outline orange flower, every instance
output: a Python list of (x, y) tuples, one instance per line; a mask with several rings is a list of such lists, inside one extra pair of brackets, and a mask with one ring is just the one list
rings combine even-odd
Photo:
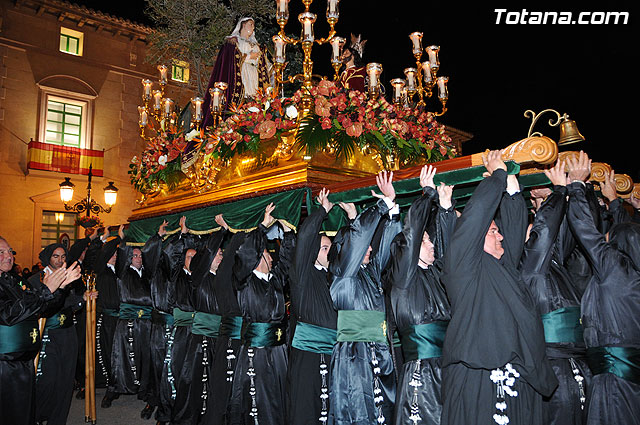
[(322, 97), (318, 97), (315, 101), (315, 114), (321, 117), (329, 117), (330, 115), (331, 104), (326, 98)]
[(261, 140), (266, 139), (272, 138), (275, 134), (277, 129), (276, 126), (275, 122), (271, 120), (266, 120), (261, 123), (258, 126), (260, 137)]
[(363, 130), (363, 124), (359, 122), (353, 122), (345, 128), (346, 133), (351, 137), (358, 137), (362, 134)]
[(318, 84), (317, 89), (318, 93), (324, 96), (329, 96), (331, 93), (331, 89), (335, 87), (334, 83), (328, 80), (321, 80)]

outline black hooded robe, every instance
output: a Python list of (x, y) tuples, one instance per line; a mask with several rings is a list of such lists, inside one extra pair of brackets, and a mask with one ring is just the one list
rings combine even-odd
[[(421, 244), (424, 233), (427, 229), (430, 216), (433, 216), (433, 205), (437, 200), (437, 193), (434, 189), (426, 187), (423, 195), (413, 202), (406, 216), (403, 231), (395, 239), (391, 248), (391, 260), (387, 283), (390, 287), (390, 295), (393, 314), (402, 341), (404, 364), (396, 393), (395, 424), (439, 424), (442, 410), (441, 393), (442, 372), (441, 367), (441, 352), (446, 328), (451, 317), (449, 301), (440, 278), (442, 267), (442, 258), (436, 259), (434, 263), (425, 268), (419, 263)], [(442, 242), (447, 243), (457, 215), (453, 209), (445, 210), (438, 208), (438, 221)], [(437, 236), (432, 232), (431, 239), (436, 246)], [(445, 247), (438, 247), (443, 252)]]
[(597, 230), (586, 199), (584, 186), (577, 182), (568, 186), (570, 196), (569, 200), (568, 219), (574, 235), (583, 249), (593, 269), (593, 275), (582, 298), (581, 311), (585, 342), (587, 347), (589, 364), (594, 376), (588, 394), (589, 406), (587, 423), (593, 425), (640, 424), (640, 225), (633, 223), (618, 223), (609, 231), (609, 244), (603, 234)]
[[(324, 208), (320, 207), (305, 219), (298, 230), (294, 257), (290, 271), (291, 312), (296, 322), (296, 329), (290, 350), (287, 377), (287, 396), (289, 423), (303, 425), (318, 424), (321, 417), (327, 418), (329, 408), (328, 391), (329, 377), (328, 370), (331, 360), (331, 353), (335, 344), (337, 315), (330, 292), (327, 270), (319, 269), (314, 265), (321, 245), (321, 225), (327, 214)], [(333, 336), (332, 340), (313, 339), (314, 331), (322, 335)]]
[(579, 321), (582, 292), (579, 287), (585, 286), (576, 284), (564, 265), (565, 258), (575, 247), (575, 243), (569, 231), (568, 224), (565, 218), (567, 189), (562, 186), (556, 186), (552, 194), (548, 196), (535, 215), (529, 238), (525, 245), (520, 267), (524, 281), (531, 289), (543, 320), (548, 357), (559, 383), (558, 387), (550, 397), (543, 398), (544, 423), (551, 425), (578, 425), (586, 422), (586, 393), (591, 377), (586, 361), (586, 349), (583, 342), (582, 329)]
[(243, 314), (242, 344), (237, 361), (228, 409), (230, 425), (250, 425), (257, 423), (264, 425), (281, 425), (286, 423), (286, 384), (287, 362), (285, 289), (295, 238), (292, 232), (286, 232), (280, 248), (278, 263), (272, 268), (268, 281), (258, 276), (253, 272), (259, 263), (266, 245), (266, 230), (261, 224), (257, 229), (249, 233), (236, 253), (233, 271), (234, 277), (233, 283), (237, 292), (238, 302)]
[[(52, 425), (62, 425), (66, 423), (72, 399), (78, 346), (77, 336), (73, 320), (74, 312), (82, 308), (83, 304), (82, 296), (77, 294), (73, 291), (71, 282), (67, 287), (57, 290), (60, 294), (59, 303), (49, 305), (46, 309), (42, 310), (40, 316), (47, 318), (42, 338), (42, 344), (36, 376), (36, 417), (38, 421), (45, 421)], [(57, 248), (65, 247), (61, 244), (52, 244), (45, 248), (39, 256), (45, 270), (29, 278), (30, 285), (40, 291), (45, 291), (45, 286), (42, 280), (49, 264), (51, 256)]]
[(37, 318), (42, 311), (48, 308), (50, 304), (58, 304), (62, 295), (60, 291), (56, 291), (53, 295), (44, 284), (40, 290), (36, 290), (27, 282), (20, 281), (17, 277), (10, 273), (1, 273), (0, 278), (0, 417), (3, 423), (14, 425), (35, 425), (36, 404), (35, 393), (36, 386), (34, 364), (34, 360), (41, 347), (41, 338), (39, 334)]
[[(452, 317), (447, 330), (443, 350), (443, 411), (441, 420), (443, 425), (478, 424), (493, 424), (507, 416), (510, 424), (542, 424), (542, 396), (549, 396), (558, 384), (546, 357), (543, 327), (533, 296), (523, 281), (517, 268), (522, 253), (527, 223), (527, 213), (524, 200), (520, 194), (509, 196), (505, 193), (507, 173), (499, 169), (478, 185), (458, 221), (445, 257), (444, 272), (442, 278), (451, 303)], [(500, 261), (484, 251), (485, 236), (499, 208), (499, 218), (496, 222), (503, 237), (504, 253)], [(504, 388), (505, 398), (497, 399), (497, 392)]]

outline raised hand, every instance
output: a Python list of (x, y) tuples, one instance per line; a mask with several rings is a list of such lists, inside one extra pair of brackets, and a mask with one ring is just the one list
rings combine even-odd
[(179, 224), (181, 229), (181, 233), (188, 233), (189, 231), (189, 230), (186, 225), (186, 216), (182, 216), (179, 221)]
[(381, 171), (376, 177), (376, 183), (378, 187), (382, 193), (382, 195), (377, 194), (372, 190), (371, 192), (373, 196), (380, 199), (385, 197), (394, 202), (396, 194), (392, 183), (393, 181), (393, 172)]
[(488, 175), (492, 175), (494, 171), (498, 169), (507, 170), (506, 165), (502, 159), (500, 150), (494, 150), (492, 151), (488, 151), (487, 153), (483, 153), (482, 158), (483, 164), (487, 170)]
[(559, 160), (554, 167), (544, 171), (544, 173), (554, 186), (566, 186), (567, 177), (565, 171), (565, 162)]
[(272, 223), (274, 220), (271, 214), (275, 209), (277, 207), (272, 203), (271, 203), (266, 206), (265, 211), (264, 218), (261, 224), (265, 227), (269, 227)]
[(101, 238), (105, 241), (107, 240), (110, 234), (110, 232), (108, 226), (105, 226), (103, 233)]
[(215, 216), (215, 221), (218, 225), (227, 230), (230, 228), (224, 219), (222, 214), (219, 214)]
[(74, 262), (71, 266), (66, 269), (67, 272), (64, 280), (60, 286), (62, 288), (66, 287), (70, 283), (75, 281), (81, 277), (81, 269), (80, 265), (76, 262)]
[(431, 165), (426, 165), (421, 168), (420, 175), (420, 185), (422, 188), (429, 187), (436, 189), (434, 181), (434, 177), (436, 173), (436, 168)]
[(440, 206), (444, 209), (449, 209), (453, 205), (452, 200), (453, 188), (455, 187), (452, 185), (446, 185), (442, 182), (436, 189), (439, 196), (439, 202)]
[(349, 219), (352, 220), (356, 218), (357, 216), (357, 210), (354, 203), (349, 203), (339, 202), (338, 204), (340, 208), (341, 208), (346, 212)]
[(581, 181), (586, 182), (591, 174), (591, 161), (586, 154), (581, 150), (577, 159), (571, 157), (567, 158), (568, 177), (572, 181)]
[(318, 203), (320, 203), (327, 213), (332, 209), (333, 205), (328, 199), (328, 196), (330, 192), (328, 189), (324, 188), (318, 193), (317, 199)]
[(604, 180), (600, 185), (601, 192), (604, 197), (610, 202), (616, 199), (617, 195), (615, 179), (615, 173), (613, 170), (609, 173), (605, 173)]
[(158, 233), (160, 237), (164, 237), (167, 233), (166, 227), (167, 227), (169, 223), (168, 222), (167, 220), (163, 220), (162, 224), (159, 226)]
[(124, 231), (124, 224), (119, 225), (118, 234), (121, 240), (124, 240), (125, 236)]
[(65, 267), (61, 267), (51, 273), (45, 273), (43, 280), (44, 285), (48, 288), (51, 293), (55, 292), (65, 280), (67, 275), (67, 270)]

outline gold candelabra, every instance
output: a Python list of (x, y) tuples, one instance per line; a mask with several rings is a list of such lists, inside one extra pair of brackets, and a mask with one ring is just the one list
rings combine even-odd
[(165, 97), (165, 90), (168, 80), (168, 69), (166, 65), (159, 65), (157, 68), (160, 74), (158, 82), (160, 89), (153, 89), (153, 82), (149, 79), (142, 79), (141, 83), (143, 87), (142, 94), (142, 105), (138, 106), (139, 118), (140, 136), (146, 140), (150, 140), (153, 136), (145, 133), (145, 129), (150, 129), (155, 133), (165, 130), (171, 124), (176, 122), (177, 116), (175, 109), (175, 103), (171, 98)]
[[(298, 15), (298, 20), (302, 26), (300, 38), (294, 38), (286, 36), (284, 28), (289, 20), (288, 0), (276, 0), (277, 11), (276, 19), (280, 29), (278, 34), (273, 37), (275, 51), (274, 62), (276, 86), (275, 94), (279, 93), (282, 84), (291, 83), (297, 80), (302, 83), (303, 93), (302, 105), (304, 110), (309, 110), (314, 102), (309, 92), (312, 87), (313, 65), (311, 58), (311, 53), (314, 43), (320, 45), (332, 42), (336, 37), (335, 25), (338, 21), (339, 15), (338, 6), (339, 0), (327, 0), (326, 18), (330, 27), (329, 34), (324, 38), (316, 38), (314, 33), (313, 26), (317, 18), (316, 14), (308, 11), (313, 0), (302, 0), (306, 10)], [(304, 54), (303, 73), (284, 78), (284, 72), (287, 64), (285, 54), (286, 46), (300, 44)], [(341, 53), (341, 46), (338, 39), (335, 48), (332, 43), (333, 51), (332, 62), (337, 76), (340, 66), (339, 57)], [(344, 39), (342, 39), (342, 47), (344, 44)]]
[(422, 46), (422, 41), (423, 33), (419, 32), (413, 32), (409, 36), (412, 43), (412, 52), (416, 60), (416, 67), (405, 68), (404, 72), (406, 79), (397, 78), (390, 81), (393, 88), (393, 103), (397, 105), (403, 105), (409, 107), (415, 107), (424, 108), (426, 104), (425, 100), (431, 97), (437, 85), (438, 98), (442, 106), (441, 112), (436, 112), (435, 116), (442, 116), (447, 110), (446, 104), (448, 99), (448, 91), (447, 86), (449, 78), (442, 76), (436, 76), (440, 66), (439, 59), (439, 46), (432, 45), (424, 49), (428, 55), (428, 60), (422, 61), (423, 50)]

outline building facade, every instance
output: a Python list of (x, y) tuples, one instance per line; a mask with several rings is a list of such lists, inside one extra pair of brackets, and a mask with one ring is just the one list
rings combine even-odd
[[(144, 143), (140, 136), (138, 107), (141, 103), (142, 79), (158, 80), (159, 75), (155, 64), (145, 63), (147, 39), (152, 30), (148, 27), (59, 0), (0, 0), (0, 235), (6, 238), (17, 252), (16, 263), (29, 268), (38, 261), (38, 254), (42, 247), (67, 236), (72, 240), (84, 236), (82, 229), (74, 224), (76, 215), (65, 210), (59, 194), (59, 185), (67, 176), (76, 185), (72, 204), (87, 196), (87, 170), (92, 167), (92, 197), (105, 207), (103, 189), (111, 180), (119, 188), (117, 203), (109, 214), (99, 214), (107, 226), (125, 223), (135, 207), (135, 193), (130, 184), (127, 172), (131, 158), (142, 151)], [(165, 93), (183, 107), (193, 94), (184, 82), (170, 80)], [(173, 72), (173, 77), (178, 80), (182, 74)]]

